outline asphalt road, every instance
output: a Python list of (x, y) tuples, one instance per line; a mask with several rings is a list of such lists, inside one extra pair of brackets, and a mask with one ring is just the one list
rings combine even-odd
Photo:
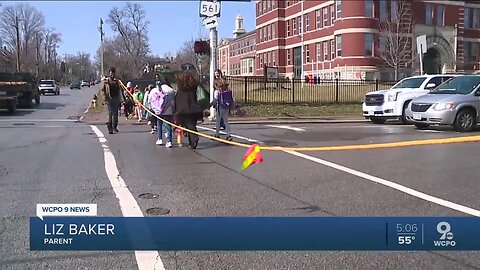
[[(131, 124), (120, 126), (120, 134), (108, 135), (104, 126), (98, 126), (100, 135), (88, 125), (69, 120), (80, 115), (87, 106), (96, 89), (72, 90), (62, 89), (62, 95), (42, 97), (42, 104), (39, 108), (23, 111), (17, 116), (0, 115), (0, 210), (2, 221), (0, 225), (0, 269), (132, 269), (138, 266), (133, 252), (30, 252), (28, 244), (28, 218), (34, 215), (36, 203), (97, 203), (100, 215), (121, 216), (119, 202), (106, 174), (104, 155), (99, 137), (106, 136), (105, 145), (113, 154), (120, 175), (146, 217), (159, 208), (169, 211), (169, 216), (466, 216), (470, 214), (455, 209), (456, 204), (480, 210), (477, 154), (480, 147), (477, 143), (420, 146), (404, 148), (326, 152), (264, 152), (264, 162), (243, 171), (239, 170), (245, 149), (202, 140), (196, 150), (176, 147), (168, 149), (154, 144), (156, 136), (149, 134), (147, 125)], [(160, 258), (166, 269), (480, 269), (480, 252), (159, 252)], [(270, 145), (293, 146), (344, 145), (456, 137), (465, 135), (443, 128), (420, 132), (411, 126), (392, 124), (382, 126), (369, 124), (307, 124), (284, 126), (255, 125), (236, 125), (232, 127), (238, 141), (248, 138)], [(442, 205), (394, 188), (394, 184), (399, 184), (450, 202)], [(158, 195), (153, 199), (144, 199), (140, 194), (151, 193)], [(384, 180), (381, 185), (376, 179)]]

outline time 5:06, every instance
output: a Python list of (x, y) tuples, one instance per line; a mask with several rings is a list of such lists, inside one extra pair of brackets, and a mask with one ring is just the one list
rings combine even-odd
[(416, 233), (418, 230), (418, 225), (416, 224), (396, 224), (396, 229), (397, 233)]

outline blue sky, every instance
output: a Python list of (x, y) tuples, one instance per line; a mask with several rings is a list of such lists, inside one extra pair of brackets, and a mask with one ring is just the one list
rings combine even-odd
[[(128, 2), (120, 1), (40, 1), (25, 2), (21, 1), (35, 7), (45, 15), (47, 27), (53, 27), (62, 34), (63, 42), (59, 49), (59, 54), (67, 53), (72, 54), (78, 51), (83, 51), (94, 55), (99, 45), (99, 33), (97, 29), (101, 17), (106, 21), (110, 8), (123, 6)], [(174, 53), (185, 40), (202, 37), (208, 37), (208, 30), (202, 27), (199, 15), (199, 1), (146, 1), (142, 2), (130, 1), (142, 5), (146, 11), (149, 22), (149, 36), (152, 53), (162, 56), (168, 52)], [(234, 29), (234, 20), (239, 12), (244, 18), (245, 29), (249, 31), (255, 29), (255, 2), (222, 2), (218, 31), (219, 31), (219, 38), (231, 37)], [(108, 25), (104, 25), (106, 36), (112, 38), (113, 32)], [(20, 2), (2, 2), (3, 6), (14, 5)]]

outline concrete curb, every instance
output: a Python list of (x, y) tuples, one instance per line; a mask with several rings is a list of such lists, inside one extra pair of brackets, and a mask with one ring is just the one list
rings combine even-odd
[[(356, 120), (317, 120), (311, 119), (313, 120), (259, 120), (245, 121), (247, 120), (239, 121), (235, 121), (233, 120), (228, 123), (235, 125), (236, 124), (329, 124), (350, 123), (366, 123), (370, 121), (366, 120), (360, 120), (362, 119)], [(215, 125), (215, 122), (204, 122), (203, 125)]]

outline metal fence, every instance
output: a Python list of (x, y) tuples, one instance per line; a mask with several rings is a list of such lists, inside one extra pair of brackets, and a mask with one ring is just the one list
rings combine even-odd
[(237, 102), (246, 104), (255, 103), (300, 104), (315, 104), (338, 103), (357, 103), (362, 102), (366, 93), (372, 91), (387, 89), (394, 85), (394, 82), (384, 82), (377, 80), (343, 80), (339, 79), (327, 80), (323, 80), (310, 82), (298, 79), (268, 79), (256, 77), (226, 77), (227, 82), (229, 83)]

